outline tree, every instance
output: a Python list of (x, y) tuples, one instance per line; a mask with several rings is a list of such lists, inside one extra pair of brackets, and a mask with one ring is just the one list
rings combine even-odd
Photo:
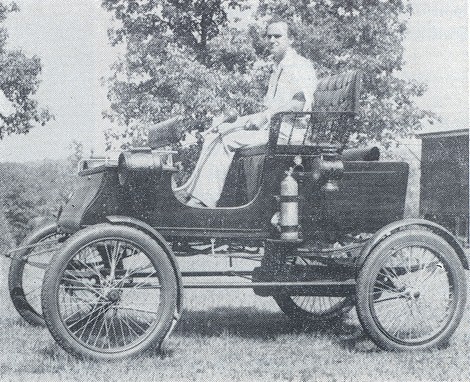
[(242, 114), (260, 109), (259, 101), (264, 91), (267, 71), (260, 61), (250, 35), (240, 33), (229, 26), (227, 12), (231, 9), (244, 7), (244, 0), (173, 0), (155, 1), (103, 0), (104, 7), (113, 12), (115, 17), (121, 23), (110, 33), (112, 45), (125, 43), (127, 52), (114, 66), (114, 74), (109, 80), (110, 85), (109, 98), (112, 106), (105, 116), (121, 125), (121, 131), (112, 130), (108, 132), (108, 138), (128, 137), (138, 142), (145, 138), (142, 134), (142, 126), (159, 121), (179, 113), (188, 117), (188, 125), (204, 125), (207, 119), (225, 107), (237, 107)]
[[(41, 66), (39, 58), (35, 56), (29, 57), (19, 50), (7, 50), (5, 47), (7, 39), (7, 32), (4, 27), (0, 27), (0, 89), (11, 103), (14, 111), (8, 115), (0, 113), (0, 140), (6, 135), (14, 133), (20, 133), (25, 134), (36, 124), (43, 125), (53, 117), (48, 110), (39, 108), (38, 103), (32, 96), (36, 93), (40, 81), (39, 76), (41, 72)], [(0, 2), (0, 23), (4, 22), (9, 13), (19, 10), (15, 3), (5, 4)]]
[(297, 50), (316, 63), (320, 76), (352, 69), (359, 69), (365, 72), (360, 115), (355, 124), (347, 130), (333, 132), (335, 139), (343, 143), (353, 138), (357, 141), (376, 139), (386, 143), (398, 136), (407, 136), (420, 128), (423, 120), (433, 121), (436, 117), (433, 113), (418, 108), (414, 100), (425, 92), (425, 85), (414, 81), (405, 81), (397, 76), (403, 65), (403, 41), (407, 21), (411, 14), (411, 7), (408, 0), (260, 0), (254, 17), (245, 12), (245, 17), (251, 17), (249, 27), (240, 28), (236, 23), (229, 23), (227, 15), (230, 9), (248, 9), (248, 4), (241, 0), (140, 0), (104, 0), (103, 4), (120, 23), (110, 34), (112, 44), (126, 43), (126, 54), (114, 67), (115, 75), (109, 80), (111, 107), (106, 116), (122, 125), (121, 131), (109, 131), (108, 137), (129, 137), (140, 143), (146, 139), (142, 127), (152, 122), (157, 122), (179, 112), (204, 125), (210, 116), (228, 106), (234, 106), (243, 114), (259, 110), (260, 102), (265, 91), (269, 68), (263, 43), (259, 37), (264, 20), (275, 13), (292, 22)]
[(0, 201), (1, 210), (0, 217), (0, 231), (3, 219), (8, 223), (9, 231), (18, 244), (32, 228), (31, 224), (35, 218), (43, 218), (54, 219), (69, 197), (76, 179), (76, 166), (71, 161), (55, 160), (45, 160), (40, 162), (22, 163), (0, 163)]
[(77, 169), (78, 166), (80, 162), (83, 158), (84, 156), (84, 152), (83, 143), (79, 141), (75, 140), (69, 145), (70, 153), (67, 159), (70, 164), (72, 169)]
[[(364, 73), (363, 88), (360, 114), (353, 132), (358, 132), (358, 140), (373, 139), (387, 143), (399, 137), (409, 136), (422, 127), (422, 121), (426, 119), (431, 123), (438, 117), (429, 111), (419, 109), (414, 100), (425, 93), (426, 85), (413, 80), (407, 81), (397, 77), (404, 64), (403, 55), (403, 44), (407, 22), (412, 13), (410, 0), (320, 0), (312, 1), (294, 0), (289, 2), (276, 0), (260, 0), (258, 11), (260, 15), (278, 14), (293, 21), (298, 49), (320, 66), (320, 70), (327, 73), (340, 72), (349, 69), (361, 69)], [(341, 138), (347, 141), (350, 133)]]
[(21, 183), (17, 183), (4, 195), (3, 202), (3, 209), (5, 217), (9, 224), (11, 232), (17, 244), (19, 244), (25, 236), (29, 228), (29, 223), (35, 215), (33, 211), (35, 206), (32, 200), (29, 196), (25, 185)]
[[(2, 251), (2, 253), (5, 253), (10, 249), (16, 244), (12, 235), (10, 231), (10, 227), (8, 222), (6, 218), (5, 217), (3, 212), (0, 212), (0, 251)], [(1, 270), (1, 263), (0, 265), (0, 272)], [(3, 206), (3, 201), (2, 204)]]

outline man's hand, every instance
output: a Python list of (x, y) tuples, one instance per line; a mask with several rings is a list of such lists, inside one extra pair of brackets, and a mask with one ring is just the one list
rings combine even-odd
[(245, 131), (246, 130), (258, 130), (265, 125), (268, 121), (268, 119), (264, 113), (259, 113), (252, 115), (246, 122), (244, 126)]

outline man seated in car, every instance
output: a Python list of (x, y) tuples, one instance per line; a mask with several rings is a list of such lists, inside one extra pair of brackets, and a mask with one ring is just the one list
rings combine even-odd
[(300, 97), (302, 103), (299, 111), (308, 111), (312, 103), (313, 93), (317, 83), (316, 74), (311, 61), (299, 55), (292, 47), (293, 42), (289, 26), (285, 21), (273, 17), (266, 28), (266, 37), (273, 62), (273, 70), (269, 80), (268, 89), (264, 99), (265, 111), (240, 117), (234, 123), (224, 123), (212, 132), (206, 135), (199, 159), (191, 176), (185, 184), (174, 190), (179, 193), (185, 193), (188, 198), (188, 205), (195, 207), (215, 207), (221, 195), (226, 177), (236, 149), (241, 147), (264, 144), (268, 141), (270, 119), (277, 112), (293, 110), (292, 102)]

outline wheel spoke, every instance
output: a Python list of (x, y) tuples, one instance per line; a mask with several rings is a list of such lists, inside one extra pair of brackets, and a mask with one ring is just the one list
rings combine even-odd
[[(85, 332), (87, 327), (92, 323), (99, 321), (100, 316), (104, 314), (105, 312), (111, 308), (109, 304), (105, 305), (103, 305), (98, 307), (91, 312), (81, 318), (80, 319), (79, 321), (75, 322), (69, 326), (69, 330), (71, 330), (75, 336), (80, 330), (82, 330), (84, 334)], [(79, 326), (85, 319), (86, 319), (85, 325), (80, 326), (76, 331), (72, 331), (74, 326)]]
[(159, 314), (159, 312), (158, 311), (146, 310), (130, 306), (116, 305), (115, 308), (126, 310), (130, 310), (132, 311), (145, 313), (150, 314)]
[[(340, 317), (348, 311), (354, 306), (354, 300), (349, 297), (316, 296), (306, 295), (293, 295), (291, 296), (282, 295), (274, 297), (282, 311), (292, 318), (310, 321), (322, 321)], [(311, 259), (305, 258), (300, 256), (296, 256), (290, 262), (299, 266), (308, 266), (314, 263)]]

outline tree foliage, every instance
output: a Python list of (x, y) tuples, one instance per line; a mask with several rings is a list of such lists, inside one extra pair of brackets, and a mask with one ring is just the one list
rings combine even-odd
[(3, 209), (6, 220), (9, 222), (12, 234), (17, 244), (19, 244), (24, 237), (28, 229), (28, 225), (31, 219), (35, 216), (33, 211), (34, 205), (33, 201), (28, 197), (26, 187), (21, 183), (17, 183), (10, 188), (4, 196), (3, 203)]
[[(9, 50), (5, 47), (7, 39), (7, 32), (5, 28), (0, 25), (0, 88), (11, 103), (13, 111), (10, 113), (2, 113), (0, 110), (0, 140), (6, 135), (14, 133), (26, 133), (32, 128), (34, 124), (39, 124), (43, 125), (52, 117), (48, 110), (39, 108), (38, 103), (32, 96), (36, 93), (40, 81), (39, 76), (41, 72), (41, 66), (39, 58), (35, 56), (27, 57), (21, 50)], [(7, 5), (0, 1), (0, 24), (4, 22), (9, 13), (19, 10), (14, 2)]]
[(291, 1), (261, 0), (258, 12), (263, 15), (278, 14), (293, 21), (298, 49), (320, 66), (321, 71), (327, 73), (344, 71), (350, 69), (358, 69), (364, 72), (361, 112), (355, 127), (360, 139), (376, 139), (386, 142), (400, 136), (408, 136), (421, 128), (422, 122), (425, 118), (432, 123), (437, 117), (432, 112), (419, 109), (414, 99), (424, 94), (426, 85), (413, 80), (400, 79), (399, 72), (405, 64), (403, 58), (403, 43), (407, 22), (412, 14), (412, 8), (409, 0), (323, 0), (311, 1), (295, 0)]
[[(108, 138), (130, 138), (141, 143), (145, 138), (142, 127), (179, 113), (204, 125), (209, 117), (227, 107), (236, 107), (242, 115), (259, 110), (262, 97), (266, 89), (269, 66), (261, 35), (267, 18), (275, 13), (292, 22), (296, 49), (315, 63), (320, 76), (352, 69), (361, 69), (364, 73), (360, 115), (345, 135), (342, 131), (339, 140), (344, 142), (353, 136), (356, 140), (377, 139), (385, 143), (397, 136), (406, 136), (420, 128), (424, 118), (432, 121), (437, 117), (432, 113), (418, 108), (414, 99), (424, 94), (425, 84), (401, 79), (397, 73), (403, 68), (403, 43), (407, 21), (411, 14), (411, 7), (408, 0), (259, 0), (255, 12), (245, 12), (253, 2), (239, 0), (103, 0), (104, 7), (115, 15), (116, 27), (109, 33), (112, 44), (126, 44), (125, 55), (114, 65), (114, 75), (109, 79), (111, 107), (106, 116), (121, 126), (119, 130), (108, 131)], [(237, 9), (244, 10), (241, 24), (229, 19), (229, 13)]]
[(31, 228), (31, 221), (37, 217), (53, 218), (67, 199), (72, 190), (76, 175), (75, 167), (72, 162), (46, 160), (44, 161), (21, 164), (17, 163), (0, 163), (0, 205), (3, 209), (0, 213), (4, 215), (9, 227), (10, 232), (18, 245)]
[(253, 45), (249, 34), (239, 32), (228, 24), (228, 11), (244, 8), (244, 0), (162, 0), (131, 1), (125, 0), (103, 0), (103, 6), (114, 14), (118, 26), (109, 34), (112, 44), (124, 43), (126, 47), (125, 55), (114, 65), (114, 74), (110, 80), (109, 98), (112, 105), (106, 116), (121, 126), (121, 131), (109, 130), (109, 137), (130, 137), (135, 141), (142, 141), (142, 126), (162, 120), (176, 114), (182, 114), (188, 117), (188, 124), (203, 125), (211, 116), (226, 107), (236, 107), (242, 114), (260, 110), (259, 102), (265, 89), (266, 65), (259, 61), (258, 53)]

